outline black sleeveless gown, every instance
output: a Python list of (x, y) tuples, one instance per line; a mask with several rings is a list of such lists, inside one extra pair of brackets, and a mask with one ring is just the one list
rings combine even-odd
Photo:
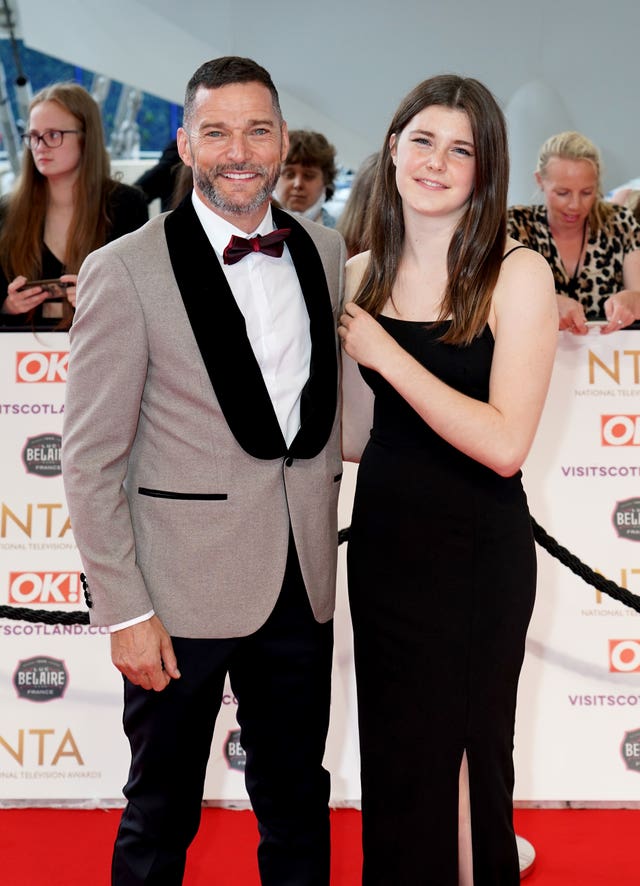
[[(367, 886), (457, 886), (458, 780), (463, 751), (468, 757), (474, 864), (474, 886), (517, 886), (519, 869), (512, 819), (513, 768), (512, 755), (517, 685), (535, 593), (536, 561), (530, 519), (520, 473), (506, 480), (453, 447), (437, 436), (382, 376), (362, 368), (362, 374), (375, 393), (374, 426), (360, 464), (348, 548), (348, 584), (353, 625), (361, 757), (364, 862), (363, 883)], [(403, 348), (447, 384), (476, 399), (487, 402), (494, 342), (489, 327), (467, 348), (439, 343), (445, 324), (402, 321), (382, 316), (378, 320)]]

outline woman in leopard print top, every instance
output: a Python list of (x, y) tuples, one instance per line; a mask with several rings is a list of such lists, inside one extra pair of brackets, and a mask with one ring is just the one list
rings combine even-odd
[(578, 334), (587, 333), (586, 321), (599, 320), (604, 321), (601, 331), (607, 333), (623, 328), (640, 319), (640, 226), (628, 209), (603, 202), (600, 180), (600, 158), (598, 150), (588, 139), (576, 132), (565, 132), (550, 138), (541, 148), (535, 177), (544, 197), (544, 205), (510, 207), (509, 213), (509, 234), (523, 244), (541, 253), (548, 261), (554, 274), (560, 318), (560, 328)]

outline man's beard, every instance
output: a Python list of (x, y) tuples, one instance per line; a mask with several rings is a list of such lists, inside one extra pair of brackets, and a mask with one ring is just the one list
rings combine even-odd
[[(212, 206), (226, 213), (233, 214), (247, 214), (255, 211), (268, 202), (279, 177), (280, 171), (279, 167), (270, 172), (269, 167), (258, 167), (245, 164), (239, 164), (232, 166), (227, 165), (214, 167), (210, 170), (203, 170), (200, 166), (193, 169), (194, 182), (203, 195)], [(237, 203), (220, 192), (216, 185), (216, 180), (219, 175), (229, 172), (252, 172), (263, 176), (263, 185), (249, 202)]]

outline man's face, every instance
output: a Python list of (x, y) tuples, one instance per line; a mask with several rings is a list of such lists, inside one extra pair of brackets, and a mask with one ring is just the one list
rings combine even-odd
[(178, 132), (178, 149), (183, 162), (192, 168), (195, 188), (200, 198), (218, 214), (247, 233), (252, 232), (262, 219), (288, 150), (287, 126), (276, 113), (268, 87), (258, 82), (232, 84), (215, 89), (198, 88), (190, 117)]

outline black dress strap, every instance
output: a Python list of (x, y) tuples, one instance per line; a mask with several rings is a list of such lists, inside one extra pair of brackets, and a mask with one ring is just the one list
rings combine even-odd
[(514, 252), (520, 249), (525, 249), (530, 248), (523, 245), (518, 245), (514, 247), (513, 247), (506, 253), (502, 256), (502, 261), (503, 261), (510, 255)]

